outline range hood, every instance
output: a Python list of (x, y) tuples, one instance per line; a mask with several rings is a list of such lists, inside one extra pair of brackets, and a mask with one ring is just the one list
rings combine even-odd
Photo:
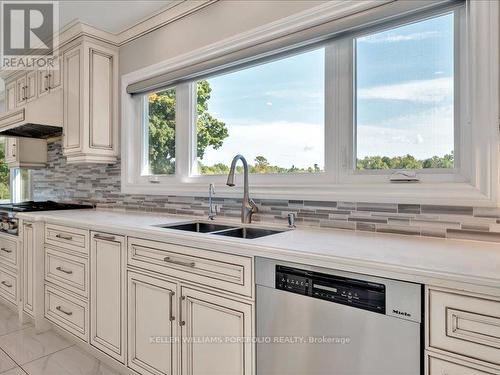
[(11, 136), (44, 139), (61, 135), (63, 126), (62, 95), (62, 90), (57, 90), (27, 103), (18, 109), (14, 109), (0, 116), (0, 136)]

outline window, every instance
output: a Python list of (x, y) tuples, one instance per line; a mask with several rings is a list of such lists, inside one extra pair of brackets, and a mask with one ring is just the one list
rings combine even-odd
[(9, 169), (4, 161), (5, 159), (5, 138), (0, 138), (0, 202), (10, 202), (10, 176)]
[(357, 37), (354, 41), (355, 45), (355, 104), (356, 166), (357, 170), (376, 169), (398, 169), (453, 168), (455, 140), (454, 133), (454, 65), (455, 61), (454, 40), (454, 13), (450, 13), (440, 16)]
[(228, 174), (232, 158), (237, 154), (245, 155), (250, 165), (250, 172), (263, 174), (310, 173), (318, 173), (324, 170), (324, 147), (325, 137), (324, 114), (324, 85), (325, 55), (324, 48), (314, 50), (197, 82), (197, 149), (198, 173), (203, 175), (220, 174)]
[[(274, 56), (265, 52), (256, 60), (228, 61), (240, 54), (240, 44), (211, 46), (209, 54), (204, 50), (186, 55), (186, 63), (179, 57), (165, 62), (164, 68), (154, 65), (146, 76), (143, 70), (123, 75), (122, 82), (133, 95), (124, 92), (122, 98), (125, 125), (124, 169), (123, 192), (134, 193), (150, 192), (177, 195), (198, 195), (205, 193), (209, 183), (216, 183), (221, 194), (239, 196), (239, 181), (233, 189), (224, 186), (229, 166), (236, 153), (245, 156), (250, 166), (253, 197), (324, 200), (413, 201), (433, 203), (491, 204), (497, 191), (498, 161), (492, 151), (498, 143), (498, 31), (494, 34), (499, 5), (495, 2), (461, 2), (409, 10), (413, 2), (397, 2), (393, 5), (405, 16), (395, 17), (391, 10), (362, 25), (346, 25), (348, 31), (336, 34), (329, 40), (314, 39), (316, 44), (293, 50), (279, 49)], [(394, 183), (393, 175), (401, 170), (413, 173), (421, 183), (403, 186)], [(242, 37), (247, 43), (265, 49), (266, 36)], [(144, 95), (141, 91), (164, 82), (166, 88)], [(308, 36), (315, 32), (308, 29)]]
[(145, 95), (144, 100), (143, 143), (143, 159), (142, 175), (171, 175), (175, 174), (175, 166), (176, 112), (176, 93), (175, 89), (168, 89)]

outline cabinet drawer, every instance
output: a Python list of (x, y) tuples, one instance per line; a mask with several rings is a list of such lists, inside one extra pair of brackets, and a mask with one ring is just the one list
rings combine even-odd
[(0, 296), (11, 302), (16, 305), (18, 300), (18, 279), (17, 274), (0, 268)]
[(88, 296), (88, 259), (83, 258), (73, 255), (49, 247), (45, 247), (45, 280), (83, 296)]
[(9, 240), (4, 238), (0, 238), (0, 261), (10, 266), (17, 268), (18, 264), (18, 257), (17, 242)]
[(45, 242), (48, 244), (59, 246), (63, 248), (79, 252), (88, 255), (89, 235), (88, 231), (80, 229), (61, 226), (49, 224), (47, 224), (45, 228)]
[(486, 372), (475, 369), (464, 365), (451, 362), (441, 359), (430, 356), (428, 358), (428, 375), (492, 375), (495, 373)]
[(438, 289), (428, 288), (429, 340), (429, 347), (443, 350), (495, 364), (500, 366), (500, 301)]
[(86, 302), (76, 298), (56, 288), (46, 285), (45, 288), (45, 317), (53, 323), (65, 330), (86, 341), (88, 341), (88, 305)]
[(143, 268), (190, 281), (232, 292), (252, 297), (252, 258), (222, 253), (185, 246), (134, 238), (129, 238), (128, 249), (128, 261), (129, 265)]

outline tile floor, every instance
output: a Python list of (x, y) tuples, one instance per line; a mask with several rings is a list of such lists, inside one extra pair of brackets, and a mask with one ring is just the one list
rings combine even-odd
[(15, 312), (0, 303), (0, 375), (115, 375), (119, 374), (92, 356), (55, 333), (51, 331), (37, 334), (31, 324), (21, 324)]

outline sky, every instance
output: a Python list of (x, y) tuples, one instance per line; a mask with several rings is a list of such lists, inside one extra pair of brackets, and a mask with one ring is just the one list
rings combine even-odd
[[(453, 149), (453, 14), (443, 16), (360, 37), (355, 40), (356, 56), (356, 90), (357, 158), (380, 155), (387, 156), (400, 156), (409, 153), (420, 159), (450, 153)], [(251, 163), (257, 155), (265, 156), (271, 164), (289, 168), (293, 165), (297, 167), (324, 166), (324, 110), (325, 106), (324, 89), (325, 54), (323, 48), (209, 79), (212, 92), (208, 105), (210, 113), (226, 124), (230, 135), (219, 150), (208, 149), (202, 162), (206, 165), (218, 163), (229, 164), (234, 155), (242, 153)]]

